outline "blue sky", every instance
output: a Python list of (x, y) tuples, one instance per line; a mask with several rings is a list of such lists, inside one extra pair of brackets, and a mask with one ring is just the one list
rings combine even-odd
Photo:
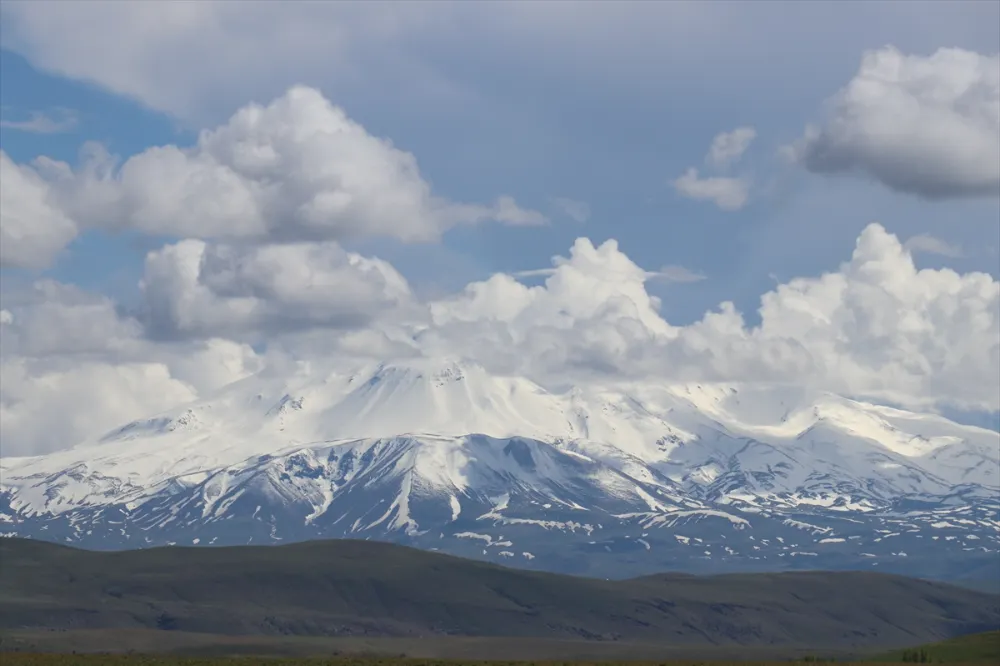
[[(72, 163), (77, 160), (82, 144), (87, 141), (98, 141), (106, 145), (112, 152), (126, 156), (139, 152), (151, 145), (192, 141), (195, 134), (165, 114), (149, 110), (131, 100), (109, 93), (94, 85), (39, 71), (17, 53), (2, 49), (0, 56), (0, 77), (2, 81), (3, 119), (16, 121), (29, 118), (32, 112), (52, 113), (56, 109), (65, 108), (71, 110), (76, 123), (65, 131), (49, 133), (28, 132), (0, 126), (0, 145), (15, 161), (28, 162), (41, 155)], [(80, 235), (58, 262), (45, 271), (43, 275), (123, 298), (133, 297), (145, 254), (151, 247), (144, 239), (129, 235), (89, 231)], [(31, 277), (18, 275), (23, 280)]]
[[(967, 218), (993, 219), (997, 205), (988, 201), (956, 212), (954, 205), (933, 206), (859, 182), (814, 184), (783, 171), (772, 153), (776, 146), (794, 139), (805, 123), (818, 119), (824, 101), (854, 74), (862, 51), (892, 43), (905, 51), (928, 53), (941, 46), (960, 46), (991, 54), (1000, 49), (1000, 36), (978, 24), (982, 11), (944, 25), (915, 27), (909, 22), (857, 25), (788, 58), (771, 58), (764, 48), (754, 48), (745, 64), (725, 53), (679, 68), (671, 61), (659, 73), (650, 65), (638, 68), (648, 83), (595, 86), (583, 76), (567, 76), (563, 68), (546, 68), (500, 43), (432, 48), (426, 60), (443, 76), (461, 86), (465, 96), (456, 104), (435, 105), (416, 93), (384, 93), (374, 84), (341, 96), (333, 89), (323, 91), (374, 135), (387, 137), (416, 156), (426, 177), (445, 195), (476, 200), (501, 190), (542, 209), (553, 195), (587, 202), (593, 214), (584, 227), (562, 222), (540, 231), (482, 228), (445, 237), (443, 246), (385, 249), (412, 279), (453, 287), (492, 270), (526, 269), (546, 265), (550, 256), (564, 251), (574, 237), (584, 234), (596, 240), (614, 237), (641, 266), (677, 263), (707, 274), (708, 282), (688, 287), (676, 307), (692, 318), (719, 300), (732, 298), (751, 310), (770, 274), (787, 276), (818, 268), (836, 268), (865, 224), (876, 219), (905, 236), (933, 231), (946, 240), (974, 247), (997, 239), (980, 233), (989, 225)], [(153, 110), (89, 82), (48, 73), (7, 48), (2, 59), (4, 117), (22, 118), (34, 111), (70, 108), (80, 119), (72, 131), (47, 135), (3, 130), (2, 147), (18, 161), (44, 155), (73, 162), (82, 142), (97, 140), (125, 158), (149, 146), (193, 142), (199, 121)], [(756, 127), (759, 138), (746, 157), (757, 158), (763, 177), (777, 178), (782, 192), (734, 214), (676, 196), (668, 181), (701, 158), (715, 133), (745, 125)], [(58, 278), (106, 285), (110, 266), (126, 261), (137, 271), (133, 239), (95, 238), (91, 232), (55, 271)], [(787, 17), (787, 29), (798, 29), (795, 19), (812, 21), (831, 16), (842, 26), (859, 12), (822, 8)], [(304, 78), (291, 67), (274, 77), (285, 85), (304, 83), (324, 89), (323, 71)], [(198, 113), (210, 126), (249, 100), (236, 98)], [(961, 267), (995, 271), (994, 258), (973, 255)], [(421, 253), (450, 266), (445, 275), (433, 275)], [(688, 299), (698, 302), (689, 313), (684, 304)], [(723, 68), (735, 74), (711, 78)], [(748, 253), (747, 244), (767, 247)], [(963, 6), (950, 11), (960, 18)], [(691, 57), (705, 58), (700, 48)]]
[[(323, 91), (370, 131), (415, 154), (425, 175), (443, 195), (477, 200), (503, 190), (540, 209), (548, 207), (551, 196), (586, 201), (592, 214), (584, 225), (563, 219), (544, 229), (478, 228), (451, 232), (440, 245), (365, 244), (392, 262), (417, 284), (432, 290), (454, 289), (494, 271), (538, 268), (582, 234), (598, 241), (613, 237), (638, 264), (652, 269), (675, 263), (707, 275), (705, 282), (658, 290), (679, 324), (693, 319), (722, 300), (733, 300), (750, 314), (772, 280), (833, 269), (847, 256), (860, 229), (876, 220), (905, 237), (925, 233), (977, 250), (951, 264), (958, 268), (996, 272), (997, 234), (988, 222), (998, 215), (995, 201), (935, 204), (909, 198), (857, 179), (815, 182), (782, 166), (773, 153), (777, 146), (794, 139), (805, 123), (819, 118), (824, 101), (854, 74), (862, 51), (889, 43), (928, 52), (948, 44), (989, 53), (999, 49), (997, 35), (975, 30), (973, 15), (968, 24), (935, 31), (899, 24), (842, 33), (836, 44), (822, 43), (815, 54), (797, 53), (794, 62), (768, 60), (770, 71), (744, 72), (748, 64), (706, 62), (709, 73), (724, 65), (742, 75), (713, 79), (696, 72), (651, 76), (648, 84), (594, 86), (588, 81), (546, 72), (516, 53), (440, 50), (430, 53), (433, 66), (471, 90), (463, 105), (432, 106), (379, 92), (376, 85), (339, 97), (334, 89)], [(2, 61), (4, 119), (23, 119), (33, 112), (69, 107), (79, 120), (67, 133), (39, 134), (2, 129), (2, 147), (17, 161), (27, 161), (41, 154), (73, 163), (83, 141), (99, 141), (124, 158), (152, 145), (193, 143), (198, 121), (157, 111), (91, 83), (48, 73), (14, 51), (4, 49)], [(700, 161), (714, 135), (744, 124), (756, 127), (759, 139), (747, 154), (762, 179), (775, 179), (778, 190), (733, 213), (676, 195), (668, 181)], [(50, 273), (53, 277), (125, 296), (134, 288), (149, 241), (91, 231), (83, 234)], [(204, 111), (209, 126), (249, 100), (236, 99)], [(324, 89), (323, 75), (304, 79), (292, 67), (280, 75), (286, 85), (304, 83)], [(846, 22), (851, 10), (836, 12)]]
[[(415, 156), (422, 176), (438, 197), (459, 202), (488, 202), (504, 194), (549, 218), (547, 225), (478, 224), (449, 229), (436, 241), (415, 243), (376, 233), (333, 238), (346, 251), (384, 259), (404, 276), (419, 301), (438, 300), (490, 275), (545, 268), (583, 235), (597, 245), (612, 238), (632, 262), (650, 271), (677, 265), (705, 278), (689, 281), (649, 280), (644, 288), (663, 302), (659, 312), (674, 326), (692, 325), (723, 301), (733, 301), (749, 327), (758, 325), (761, 295), (797, 276), (816, 277), (848, 260), (863, 229), (875, 221), (900, 240), (934, 238), (912, 254), (918, 266), (1000, 275), (1000, 202), (986, 177), (986, 194), (931, 199), (893, 187), (869, 170), (872, 152), (856, 143), (837, 146), (857, 167), (848, 173), (829, 173), (786, 160), (778, 152), (803, 136), (807, 123), (832, 131), (837, 93), (856, 79), (866, 52), (889, 48), (923, 63), (941, 48), (958, 48), (987, 63), (1000, 51), (1000, 3), (921, 3), (919, 11), (902, 3), (497, 3), (435, 4), (253, 3), (239, 21), (225, 3), (141, 3), (121, 12), (115, 3), (5, 3), (0, 66), (3, 108), (0, 147), (19, 166), (42, 156), (77, 166), (84, 142), (98, 142), (122, 160), (156, 146), (192, 147), (202, 129), (219, 127), (249, 102), (267, 105), (295, 84), (314, 88), (368, 132)], [(80, 223), (78, 236), (46, 266), (4, 265), (4, 294), (28, 288), (34, 280), (50, 278), (137, 312), (148, 306), (139, 287), (147, 254), (186, 236), (124, 220)], [(671, 183), (692, 166), (705, 176), (751, 178), (749, 201), (737, 210), (723, 210), (710, 201), (685, 197)], [(757, 136), (730, 172), (714, 174), (704, 157), (715, 135), (750, 126)], [(974, 159), (952, 147), (921, 147), (928, 172)], [(40, 132), (16, 125), (36, 115), (72, 121), (64, 131)], [(562, 197), (587, 205), (587, 220), (574, 220), (554, 201)], [(998, 136), (988, 117), (982, 144)], [(64, 209), (74, 221), (84, 213)], [(941, 65), (941, 81), (953, 73)]]

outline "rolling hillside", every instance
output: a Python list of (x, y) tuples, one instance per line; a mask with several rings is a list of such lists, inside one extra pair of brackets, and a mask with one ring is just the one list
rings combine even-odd
[(888, 648), (953, 637), (1000, 626), (1000, 597), (951, 586), (883, 574), (810, 572), (714, 576), (660, 575), (624, 581), (607, 581), (517, 570), (384, 543), (356, 541), (314, 542), (275, 547), (165, 548), (119, 552), (92, 552), (30, 540), (0, 540), (0, 629), (143, 629), (247, 635), (378, 636), (474, 636), (559, 638), (670, 644), (676, 646), (807, 646), (815, 648)]

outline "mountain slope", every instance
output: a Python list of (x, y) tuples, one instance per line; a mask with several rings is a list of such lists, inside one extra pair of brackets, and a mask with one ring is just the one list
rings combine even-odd
[(928, 576), (950, 576), (996, 558), (1000, 542), (1000, 434), (916, 414), (789, 386), (655, 385), (582, 386), (556, 394), (521, 378), (494, 377), (475, 364), (425, 359), (343, 370), (304, 366), (290, 376), (257, 376), (238, 382), (199, 402), (123, 426), (97, 440), (45, 457), (0, 459), (0, 531), (99, 548), (179, 544), (238, 544), (334, 537), (375, 538), (543, 569), (617, 577), (669, 569), (704, 571), (874, 567)]
[(1000, 622), (1000, 597), (924, 581), (867, 573), (806, 573), (726, 576), (702, 578), (672, 575), (613, 582), (515, 570), (387, 544), (355, 541), (314, 542), (287, 546), (202, 549), (161, 548), (111, 553), (88, 552), (40, 542), (10, 539), (0, 543), (0, 628), (140, 627), (236, 634), (363, 635), (407, 636), (426, 635), (527, 636), (640, 641), (681, 645), (808, 645), (812, 647), (870, 647), (903, 645), (993, 628)]

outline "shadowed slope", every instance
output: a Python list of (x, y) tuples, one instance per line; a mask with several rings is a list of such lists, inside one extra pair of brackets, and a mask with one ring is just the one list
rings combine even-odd
[(36, 541), (9, 539), (0, 541), (0, 628), (153, 628), (227, 634), (418, 636), (434, 635), (515, 636), (654, 642), (680, 645), (807, 645), (812, 647), (899, 646), (1000, 627), (1000, 597), (930, 582), (878, 574), (820, 572), (702, 577), (666, 575), (614, 582), (516, 570), (388, 544), (358, 541), (321, 541), (274, 547), (166, 548), (120, 552), (89, 552)]

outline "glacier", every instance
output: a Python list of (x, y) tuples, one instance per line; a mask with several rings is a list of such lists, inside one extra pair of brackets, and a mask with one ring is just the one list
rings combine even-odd
[(934, 577), (975, 576), (1000, 558), (1000, 433), (799, 386), (763, 384), (593, 382), (553, 391), (522, 377), (500, 377), (461, 359), (415, 359), (349, 368), (303, 363), (286, 375), (265, 372), (236, 382), (194, 403), (124, 425), (100, 437), (45, 456), (0, 459), (0, 532), (105, 550), (172, 544), (194, 546), (276, 543), (321, 538), (379, 539), (524, 567), (612, 578), (669, 570), (698, 573), (806, 568), (869, 568)]

